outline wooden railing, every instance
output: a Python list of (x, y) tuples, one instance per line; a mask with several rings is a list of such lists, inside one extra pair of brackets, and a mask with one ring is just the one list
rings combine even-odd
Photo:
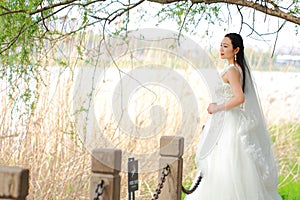
[[(91, 158), (92, 160), (91, 165), (90, 192), (90, 200), (96, 200), (100, 199), (107, 200), (120, 200), (120, 188), (121, 178), (119, 174), (121, 169), (122, 151), (117, 149), (94, 149)], [(164, 182), (158, 199), (167, 200), (181, 200), (181, 189), (182, 177), (183, 161), (182, 157), (184, 148), (184, 141), (183, 137), (171, 136), (163, 136), (160, 141), (160, 152), (158, 180), (157, 181), (159, 182), (161, 178), (161, 170), (167, 166), (169, 167), (169, 172)], [(16, 167), (0, 166), (0, 199), (11, 200), (25, 200), (28, 194), (29, 184), (29, 170)]]
[[(121, 167), (121, 161), (122, 157), (120, 150), (112, 149), (95, 149), (92, 153), (92, 173), (90, 185), (90, 200), (98, 199), (95, 197), (100, 196), (106, 200), (120, 200), (120, 183), (121, 179), (119, 175)], [(168, 165), (170, 169), (170, 172), (166, 178), (160, 193), (158, 199), (167, 200), (180, 200), (181, 198), (182, 171), (183, 167), (183, 161), (182, 157), (184, 149), (184, 141), (183, 137), (171, 136), (163, 136), (160, 140), (160, 149), (159, 170), (157, 183), (161, 178), (161, 173), (162, 169)]]
[(28, 194), (29, 186), (29, 170), (27, 169), (23, 169), (18, 167), (0, 166), (0, 199), (11, 200), (25, 200)]

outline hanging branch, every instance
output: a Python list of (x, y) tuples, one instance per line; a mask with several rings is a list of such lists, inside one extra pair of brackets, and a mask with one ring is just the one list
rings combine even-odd
[[(192, 3), (203, 3), (207, 4), (222, 3), (237, 5), (252, 8), (267, 14), (268, 15), (278, 17), (286, 20), (296, 24), (300, 25), (300, 17), (298, 16), (292, 15), (291, 12), (286, 12), (282, 11), (278, 5), (271, 1), (265, 1), (265, 4), (260, 4), (256, 2), (251, 1), (239, 0), (192, 0)], [(162, 4), (166, 4), (175, 2), (186, 1), (184, 0), (148, 0), (152, 2), (156, 2)], [(269, 9), (268, 5), (269, 4), (274, 7)]]

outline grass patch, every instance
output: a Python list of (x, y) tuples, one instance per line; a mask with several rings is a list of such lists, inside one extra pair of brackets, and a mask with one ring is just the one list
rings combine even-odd
[(300, 169), (299, 163), (300, 153), (300, 124), (296, 123), (291, 123), (287, 124), (275, 125), (269, 127), (269, 129), (273, 143), (275, 144), (276, 153), (279, 166), (280, 173), (279, 184), (279, 193), (284, 200), (300, 200), (300, 177), (299, 173)]
[[(300, 182), (299, 180), (295, 182), (290, 182), (290, 183), (284, 186), (279, 188), (279, 193), (283, 199), (284, 200), (300, 200)], [(284, 177), (280, 177), (281, 180), (283, 180), (286, 178)]]

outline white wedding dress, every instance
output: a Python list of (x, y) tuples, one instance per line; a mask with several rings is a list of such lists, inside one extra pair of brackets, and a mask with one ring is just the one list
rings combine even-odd
[[(191, 195), (186, 195), (185, 200), (280, 200), (281, 198), (278, 193), (277, 186), (278, 176), (276, 163), (273, 156), (271, 145), (268, 133), (264, 123), (259, 102), (256, 93), (252, 78), (248, 78), (245, 84), (246, 88), (245, 89), (245, 104), (232, 109), (215, 113), (211, 117), (206, 124), (199, 141), (196, 154), (197, 172), (192, 188), (201, 172), (203, 178), (197, 189)], [(217, 87), (215, 92), (218, 103), (222, 103), (232, 97), (230, 85), (223, 82)], [(239, 67), (231, 65), (222, 70), (221, 77), (229, 68), (233, 67), (240, 72), (241, 81), (243, 77)], [(251, 76), (249, 71), (246, 75), (246, 79)]]

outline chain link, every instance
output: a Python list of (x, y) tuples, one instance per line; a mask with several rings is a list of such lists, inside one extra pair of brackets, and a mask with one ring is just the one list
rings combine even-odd
[(192, 189), (189, 190), (185, 188), (182, 186), (182, 192), (186, 194), (192, 194), (197, 188), (199, 186), (202, 179), (202, 175), (200, 172), (200, 174), (195, 185), (194, 185)]
[(167, 163), (167, 166), (162, 169), (162, 175), (159, 183), (156, 190), (154, 196), (153, 194), (152, 200), (157, 200), (159, 196), (159, 194), (160, 194), (163, 187), (164, 181), (165, 183), (166, 178), (170, 173), (170, 167)]
[[(99, 200), (99, 197), (102, 196), (103, 192), (104, 194), (105, 185), (104, 187), (104, 182), (105, 181), (101, 180), (100, 181), (96, 186), (95, 193), (96, 197), (92, 200)], [(99, 190), (100, 188), (100, 192)]]

